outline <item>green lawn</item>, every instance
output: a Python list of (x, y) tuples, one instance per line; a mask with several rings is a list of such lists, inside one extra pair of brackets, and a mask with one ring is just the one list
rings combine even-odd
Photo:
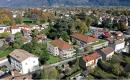
[(60, 57), (51, 55), (49, 55), (49, 60), (47, 62), (48, 64), (52, 64), (60, 61), (61, 60)]
[(99, 39), (96, 43), (95, 41), (93, 44), (90, 45), (95, 45), (100, 44), (105, 42), (107, 41)]
[(9, 51), (8, 50), (4, 51), (1, 50), (0, 53), (0, 58), (3, 57), (7, 56), (9, 53)]
[(13, 49), (7, 47), (4, 47), (0, 48), (0, 58), (8, 56), (11, 51), (13, 51)]

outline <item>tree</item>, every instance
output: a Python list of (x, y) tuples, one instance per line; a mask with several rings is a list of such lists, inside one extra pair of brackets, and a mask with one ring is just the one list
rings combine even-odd
[(16, 24), (21, 24), (22, 22), (22, 17), (20, 16), (18, 16), (14, 19)]
[(61, 35), (61, 37), (64, 41), (68, 42), (69, 38), (68, 34), (66, 34), (68, 33), (63, 31)]
[(28, 44), (24, 44), (21, 48), (31, 53), (32, 52), (33, 44), (31, 43), (26, 43)]
[(23, 37), (22, 33), (19, 32), (15, 34), (14, 42), (13, 43), (13, 47), (16, 48), (20, 48), (23, 44), (25, 42), (25, 38)]
[(46, 49), (46, 45), (41, 43), (33, 42), (29, 42), (31, 43), (24, 44), (21, 48), (31, 53), (40, 57), (39, 60), (41, 63), (42, 64), (44, 64), (49, 58), (49, 54), (47, 50)]
[(123, 70), (123, 68), (120, 64), (116, 63), (117, 64), (114, 64), (112, 69), (114, 70), (112, 70), (115, 75), (120, 76), (122, 74)]
[(32, 74), (32, 79), (36, 80), (39, 79), (43, 79), (44, 78), (44, 74), (43, 71), (36, 71), (36, 72)]
[(128, 25), (127, 27), (126, 22), (119, 21), (119, 25), (118, 29), (122, 31), (127, 30), (128, 29)]
[(92, 21), (91, 17), (86, 17), (85, 20), (86, 25), (88, 30), (89, 30), (92, 23)]
[(58, 79), (56, 78), (60, 75), (59, 74), (58, 70), (54, 67), (50, 68), (48, 68), (43, 70), (44, 78), (45, 79)]
[(39, 59), (41, 63), (42, 64), (43, 64), (47, 61), (49, 60), (49, 54), (47, 50), (42, 50), (40, 54), (40, 58)]
[(36, 39), (36, 37), (39, 33), (39, 31), (35, 29), (31, 31), (31, 35), (32, 39)]
[(88, 31), (88, 28), (85, 22), (80, 20), (81, 19), (77, 19), (76, 22), (76, 29), (75, 27), (76, 31), (77, 31), (81, 33), (84, 33)]
[(6, 11), (0, 11), (0, 24), (4, 24), (9, 25), (11, 24), (13, 20), (12, 21), (12, 16), (9, 15), (10, 12), (7, 13)]
[(112, 29), (113, 24), (111, 20), (112, 19), (107, 19), (102, 22), (102, 27), (105, 28)]
[(66, 33), (63, 34), (66, 34), (67, 32), (67, 36), (68, 35), (70, 30), (69, 29), (69, 21), (68, 23), (67, 19), (59, 19), (57, 20), (56, 20), (55, 24), (52, 26), (50, 26), (50, 30), (48, 36), (49, 38), (53, 39), (61, 37), (61, 35), (64, 35), (61, 33), (66, 32)]
[(86, 62), (82, 59), (84, 58), (80, 58), (79, 61), (79, 66), (82, 70), (86, 70), (87, 69), (86, 64)]

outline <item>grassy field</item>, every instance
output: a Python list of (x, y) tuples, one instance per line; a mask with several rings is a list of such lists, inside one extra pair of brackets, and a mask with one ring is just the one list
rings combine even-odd
[(50, 58), (49, 59), (47, 62), (48, 64), (52, 64), (60, 61), (61, 60), (59, 56), (57, 56), (49, 55)]
[(8, 47), (9, 46), (2, 46), (4, 47), (0, 48), (0, 58), (8, 56), (10, 53), (11, 51), (12, 53), (13, 49)]

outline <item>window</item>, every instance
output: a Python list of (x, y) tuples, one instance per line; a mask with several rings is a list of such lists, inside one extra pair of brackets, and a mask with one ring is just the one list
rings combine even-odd
[(32, 62), (35, 63), (35, 61)]

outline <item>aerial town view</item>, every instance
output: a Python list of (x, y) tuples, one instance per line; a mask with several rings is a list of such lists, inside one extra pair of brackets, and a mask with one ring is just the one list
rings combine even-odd
[(113, 79), (118, 80), (130, 79), (130, 0), (0, 0), (0, 79), (3, 80), (86, 80), (105, 79), (109, 80)]

